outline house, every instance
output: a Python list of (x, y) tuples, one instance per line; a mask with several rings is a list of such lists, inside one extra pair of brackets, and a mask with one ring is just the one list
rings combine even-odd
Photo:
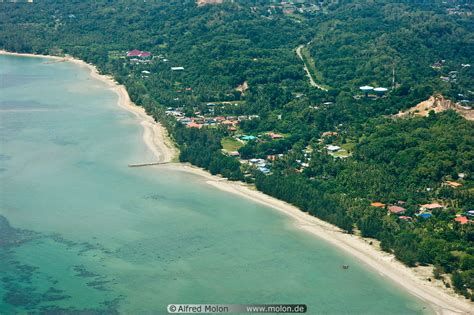
[(393, 214), (399, 215), (405, 213), (406, 209), (402, 207), (393, 205), (388, 207), (388, 211)]
[(253, 158), (249, 160), (250, 163), (255, 165), (255, 164), (260, 166), (264, 166), (265, 165), (265, 161), (262, 159)]
[(272, 161), (274, 161), (278, 158), (277, 157), (276, 155), (268, 155), (267, 158), (267, 160)]
[(138, 57), (143, 58), (149, 58), (153, 55), (149, 52), (142, 51), (139, 55)]
[(429, 204), (424, 204), (420, 206), (420, 211), (424, 212), (425, 211), (430, 211), (438, 209), (443, 209), (444, 207), (443, 205), (436, 203), (433, 203)]
[(232, 151), (227, 154), (230, 156), (236, 157), (240, 156), (239, 152), (237, 151)]
[(256, 137), (251, 135), (245, 135), (241, 137), (241, 140), (248, 141), (252, 141), (256, 139)]
[(446, 185), (451, 187), (453, 188), (457, 188), (462, 186), (462, 184), (458, 182), (452, 181), (446, 181), (445, 183)]
[(126, 56), (129, 57), (138, 57), (141, 52), (140, 50), (135, 50), (137, 49), (127, 52)]
[(198, 129), (202, 128), (202, 124), (195, 123), (193, 120), (192, 122), (188, 123), (187, 126), (189, 128), (198, 128)]
[(461, 224), (462, 225), (469, 223), (471, 221), (465, 216), (459, 216), (454, 219), (454, 221), (455, 221)]
[(333, 136), (337, 136), (338, 134), (338, 132), (330, 131), (325, 131), (327, 132), (323, 132), (321, 136), (323, 138)]
[(184, 69), (184, 67), (179, 66), (177, 67), (171, 67), (171, 70), (174, 71), (183, 71)]
[(381, 208), (385, 208), (386, 205), (384, 203), (378, 202), (372, 202), (371, 205), (373, 207)]
[(271, 132), (266, 135), (268, 135), (272, 138), (271, 139), (275, 140), (276, 139), (280, 139), (284, 138), (283, 135)]
[(134, 50), (127, 52), (126, 56), (129, 57), (135, 58), (137, 57), (145, 59), (145, 58), (149, 58), (153, 55), (150, 52), (137, 50), (138, 49), (134, 49)]
[(409, 221), (410, 221), (413, 219), (409, 216), (399, 216), (398, 218), (402, 220)]
[(192, 121), (191, 119), (187, 117), (184, 117), (178, 120), (183, 124), (187, 124), (192, 122)]
[(219, 116), (214, 119), (218, 122), (221, 122), (226, 120), (226, 118), (222, 116)]
[(329, 145), (325, 148), (330, 152), (336, 152), (340, 150), (341, 148), (341, 147), (334, 145)]
[(418, 213), (418, 217), (419, 217), (423, 219), (427, 219), (432, 217), (432, 214), (427, 212), (419, 214)]
[(235, 123), (229, 120), (225, 120), (221, 123), (228, 126), (230, 126), (235, 124)]

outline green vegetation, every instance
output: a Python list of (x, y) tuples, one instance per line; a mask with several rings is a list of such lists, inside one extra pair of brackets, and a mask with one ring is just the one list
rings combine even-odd
[[(472, 102), (474, 88), (472, 60), (474, 21), (468, 14), (473, 8), (468, 5), (424, 1), (423, 5), (378, 1), (368, 4), (358, 1), (319, 5), (299, 4), (287, 15), (280, 6), (271, 7), (264, 2), (244, 1), (199, 7), (194, 4), (169, 1), (88, 3), (76, 0), (67, 3), (37, 2), (31, 5), (6, 3), (0, 5), (9, 9), (0, 10), (0, 47), (12, 51), (48, 54), (70, 54), (97, 65), (101, 72), (111, 74), (126, 87), (132, 99), (165, 125), (181, 150), (180, 159), (231, 179), (253, 182), (259, 190), (286, 201), (351, 233), (379, 239), (383, 250), (394, 253), (398, 259), (410, 266), (431, 264), (435, 266), (434, 278), (451, 278), (453, 288), (474, 300), (474, 224), (454, 222), (455, 216), (474, 209), (474, 130), (472, 121), (465, 120), (452, 111), (430, 115), (425, 118), (394, 119), (389, 116), (414, 105), (435, 93), (441, 93), (454, 101)], [(231, 130), (219, 124), (190, 129), (165, 112), (166, 108), (179, 109), (189, 119), (205, 119), (215, 116), (239, 116), (254, 117), (239, 122), (239, 132), (259, 136), (238, 149)], [(311, 69), (331, 90), (322, 91), (310, 86), (301, 61), (295, 53), (296, 47), (309, 42), (309, 50), (303, 53)], [(242, 159), (265, 159), (272, 172), (264, 172), (222, 154), (222, 148), (239, 150)], [(366, 84), (391, 88), (385, 97), (361, 97), (358, 87)], [(124, 53), (133, 49), (151, 51), (155, 57), (148, 62), (132, 62)], [(371, 206), (374, 200), (389, 205), (402, 205), (409, 219), (387, 213), (387, 209)], [(440, 203), (446, 207), (431, 211), (432, 218), (418, 217), (421, 203)], [(339, 146), (352, 154), (346, 159), (335, 158), (328, 153), (329, 145)], [(244, 94), (235, 89), (247, 80), (249, 88)], [(268, 137), (269, 131), (285, 135), (282, 139)], [(445, 184), (449, 180), (463, 185), (455, 189)], [(170, 71), (173, 66), (183, 66), (185, 71)], [(345, 154), (333, 147), (336, 156)], [(141, 71), (151, 72), (145, 78)], [(209, 107), (208, 102), (220, 102)]]
[(327, 89), (331, 88), (325, 85), (324, 84), (324, 80), (322, 76), (321, 72), (317, 71), (314, 59), (312, 58), (310, 53), (306, 46), (301, 49), (301, 53), (303, 60), (307, 67), (313, 79), (318, 84)]
[(242, 147), (243, 145), (244, 144), (231, 137), (226, 137), (221, 140), (221, 142), (223, 149), (229, 152), (236, 151)]

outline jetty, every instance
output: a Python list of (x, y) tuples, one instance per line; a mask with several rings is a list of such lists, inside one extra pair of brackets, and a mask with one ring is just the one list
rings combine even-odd
[(63, 58), (61, 59), (50, 61), (43, 62), (43, 64), (52, 64), (64, 62), (68, 61), (68, 59), (67, 58)]
[(150, 162), (152, 163), (147, 163), (133, 164), (129, 164), (128, 167), (140, 167), (153, 166), (157, 165), (168, 164), (168, 162)]

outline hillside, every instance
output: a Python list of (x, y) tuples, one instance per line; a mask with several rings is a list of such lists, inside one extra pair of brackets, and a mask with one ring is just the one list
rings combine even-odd
[(448, 110), (452, 110), (456, 111), (459, 115), (468, 120), (474, 120), (474, 110), (468, 106), (464, 106), (459, 103), (454, 103), (453, 101), (446, 99), (441, 95), (434, 95), (427, 100), (419, 103), (415, 106), (404, 111), (398, 113), (393, 117), (407, 117), (415, 115), (416, 116), (427, 117), (431, 111), (438, 113)]

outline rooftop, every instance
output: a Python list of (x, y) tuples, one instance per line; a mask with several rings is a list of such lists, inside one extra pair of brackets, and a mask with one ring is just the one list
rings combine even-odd
[(391, 213), (398, 214), (404, 213), (407, 210), (404, 208), (399, 206), (391, 205), (393, 206), (389, 206), (388, 209)]
[(380, 208), (384, 208), (385, 206), (385, 204), (380, 202), (373, 202), (372, 201), (371, 206)]

